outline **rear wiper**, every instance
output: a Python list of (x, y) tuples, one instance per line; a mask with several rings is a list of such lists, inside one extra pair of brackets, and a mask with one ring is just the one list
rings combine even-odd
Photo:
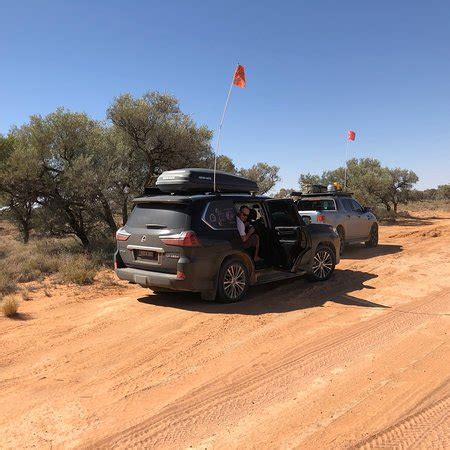
[(167, 228), (167, 225), (163, 224), (159, 224), (151, 223), (150, 224), (146, 224), (146, 227), (152, 229), (162, 229)]

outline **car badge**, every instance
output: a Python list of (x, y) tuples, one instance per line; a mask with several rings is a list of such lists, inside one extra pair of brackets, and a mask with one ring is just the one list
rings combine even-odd
[(141, 242), (145, 242), (146, 240), (146, 235), (143, 235), (141, 239)]

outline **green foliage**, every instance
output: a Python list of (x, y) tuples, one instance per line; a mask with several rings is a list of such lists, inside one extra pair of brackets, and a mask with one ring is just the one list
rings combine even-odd
[[(396, 213), (398, 209), (398, 205), (402, 203), (407, 203), (412, 197), (412, 187), (418, 180), (418, 176), (412, 171), (406, 169), (382, 167), (380, 161), (370, 158), (365, 158), (357, 159), (355, 158), (347, 161), (347, 190), (353, 192), (358, 201), (364, 205), (375, 207), (382, 205), (388, 211), (392, 210)], [(327, 185), (336, 181), (345, 186), (345, 167), (340, 167), (333, 170), (323, 172), (321, 176), (308, 174), (300, 175), (299, 182), (301, 189), (304, 189), (305, 185), (321, 183)]]
[(137, 99), (128, 93), (117, 97), (107, 111), (108, 117), (117, 129), (127, 148), (133, 176), (138, 178), (140, 186), (153, 184), (159, 174), (166, 170), (182, 167), (205, 166), (212, 158), (210, 142), (212, 138), (212, 131), (204, 126), (197, 126), (191, 118), (180, 110), (178, 100), (173, 96), (150, 91)]
[(295, 189), (289, 189), (281, 188), (275, 195), (274, 193), (274, 198), (282, 199), (287, 198), (291, 198), (291, 192), (295, 191), (293, 190)]
[(259, 193), (264, 194), (270, 191), (281, 179), (278, 174), (280, 168), (276, 166), (270, 166), (268, 163), (259, 162), (248, 169), (243, 168), (239, 170), (239, 175), (250, 179), (258, 183)]

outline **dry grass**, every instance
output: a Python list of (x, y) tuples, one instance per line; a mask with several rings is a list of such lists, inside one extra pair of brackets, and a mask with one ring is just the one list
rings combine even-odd
[(0, 296), (3, 295), (9, 294), (15, 292), (17, 289), (17, 285), (13, 277), (4, 269), (3, 269), (1, 265), (0, 266)]
[(21, 296), (24, 301), (28, 301), (31, 300), (30, 290), (27, 288), (22, 288), (21, 292)]
[(9, 317), (14, 317), (17, 313), (19, 306), (19, 302), (16, 297), (10, 296), (6, 296), (8, 297), (4, 297), (0, 304), (0, 308), (4, 316)]
[(75, 255), (73, 256), (66, 256), (61, 262), (59, 269), (59, 276), (62, 281), (68, 283), (73, 283), (81, 285), (90, 284), (93, 282), (98, 269), (98, 264), (90, 258), (84, 255)]
[(445, 211), (450, 212), (450, 200), (432, 200), (430, 201), (423, 201), (411, 202), (406, 205), (402, 205), (400, 209), (405, 210), (412, 212), (433, 211)]
[[(19, 241), (7, 223), (1, 222), (2, 235), (0, 239), (0, 294), (6, 295), (15, 292), (18, 288), (16, 283), (28, 283), (33, 281), (42, 282), (48, 275), (58, 274), (58, 280), (69, 283), (84, 284), (92, 283), (98, 269), (106, 260), (104, 256), (99, 253), (91, 257), (85, 255), (80, 245), (72, 238), (33, 239), (26, 245)], [(28, 285), (21, 290), (22, 297), (26, 300), (30, 300), (30, 293), (36, 289), (34, 285)], [(52, 294), (45, 288), (48, 298)]]

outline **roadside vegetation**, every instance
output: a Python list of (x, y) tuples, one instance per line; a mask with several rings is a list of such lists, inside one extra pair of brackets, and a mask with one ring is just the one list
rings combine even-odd
[[(59, 283), (89, 284), (93, 282), (98, 270), (103, 267), (111, 267), (115, 233), (127, 220), (132, 207), (132, 198), (141, 194), (144, 186), (152, 185), (162, 171), (184, 167), (214, 167), (214, 154), (211, 145), (213, 134), (206, 126), (196, 124), (189, 115), (181, 111), (178, 100), (171, 95), (149, 92), (138, 98), (126, 93), (114, 99), (106, 112), (106, 121), (94, 120), (86, 114), (59, 108), (46, 116), (32, 115), (27, 123), (12, 127), (7, 136), (0, 135), (0, 296), (7, 297), (22, 289), (22, 298), (26, 300), (30, 295), (17, 284), (41, 281), (48, 277)], [(413, 190), (419, 178), (412, 170), (384, 167), (376, 159), (364, 158), (347, 161), (347, 187), (362, 204), (373, 208), (379, 219), (396, 219), (400, 206), (412, 202), (448, 202), (450, 198), (450, 184), (426, 191)], [(238, 168), (228, 156), (219, 155), (217, 169), (251, 178), (258, 183), (260, 194), (268, 193), (280, 180), (279, 167), (260, 161), (248, 168)], [(341, 167), (319, 175), (303, 174), (299, 177), (300, 190), (308, 184), (338, 182), (344, 184), (345, 168)], [(281, 198), (289, 196), (292, 190), (283, 188), (275, 196)], [(104, 280), (103, 284), (107, 285), (112, 281)]]

